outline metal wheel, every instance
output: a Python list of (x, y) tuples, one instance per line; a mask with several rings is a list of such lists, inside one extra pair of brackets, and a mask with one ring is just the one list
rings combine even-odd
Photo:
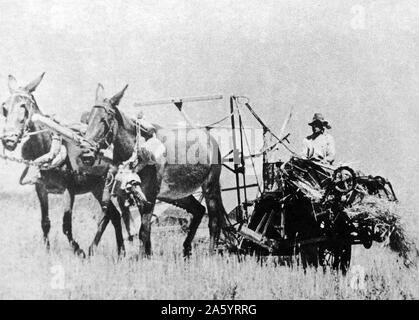
[(356, 176), (354, 171), (350, 168), (345, 166), (346, 167), (340, 167), (334, 171), (332, 179), (332, 182), (335, 190), (343, 194), (345, 194), (351, 191), (355, 188), (356, 182)]

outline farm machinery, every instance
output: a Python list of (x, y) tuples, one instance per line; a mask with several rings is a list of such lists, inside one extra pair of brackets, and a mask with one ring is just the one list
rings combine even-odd
[[(391, 201), (397, 201), (396, 195), (390, 182), (381, 176), (369, 176), (355, 171), (349, 166), (336, 166), (323, 163), (314, 159), (304, 159), (290, 148), (288, 139), (291, 134), (285, 134), (285, 129), (291, 117), (292, 111), (285, 121), (278, 136), (271, 130), (258, 115), (249, 103), (248, 97), (230, 96), (230, 113), (219, 121), (207, 126), (196, 126), (182, 108), (184, 102), (196, 102), (223, 99), (222, 95), (210, 96), (170, 99), (137, 103), (137, 107), (153, 105), (174, 104), (191, 127), (211, 130), (218, 127), (219, 123), (230, 120), (230, 125), (226, 128), (231, 129), (232, 147), (222, 158), (222, 165), (235, 177), (235, 185), (222, 189), (223, 193), (235, 193), (237, 202), (235, 208), (225, 215), (223, 233), (219, 245), (221, 251), (226, 249), (230, 252), (263, 256), (269, 255), (291, 257), (300, 256), (303, 265), (329, 266), (346, 272), (350, 262), (352, 245), (360, 244), (369, 249), (373, 241), (382, 242), (390, 230), (373, 220), (347, 216), (346, 209), (362, 201), (366, 195), (381, 197)], [(264, 138), (269, 135), (275, 142), (264, 146), (261, 151), (254, 153), (250, 150), (249, 141), (243, 123), (243, 112), (250, 113), (262, 129)], [(247, 177), (249, 159), (256, 177), (255, 158), (262, 158), (263, 173), (262, 182), (250, 183)], [(293, 156), (287, 161), (269, 161), (268, 153), (282, 145)], [(249, 200), (248, 191), (251, 188), (258, 188), (256, 199)]]
[[(222, 159), (222, 165), (235, 176), (235, 186), (223, 189), (224, 193), (235, 192), (237, 202), (234, 208), (224, 218), (222, 243), (224, 248), (232, 252), (262, 256), (273, 255), (273, 256), (300, 257), (303, 265), (316, 265), (329, 266), (346, 272), (350, 263), (352, 246), (360, 244), (369, 249), (374, 241), (382, 242), (389, 233), (388, 228), (375, 220), (347, 215), (347, 209), (360, 202), (368, 195), (384, 198), (390, 201), (398, 201), (392, 186), (388, 179), (378, 176), (368, 176), (354, 170), (348, 165), (339, 166), (327, 164), (316, 160), (303, 158), (294, 152), (288, 145), (289, 134), (285, 134), (285, 129), (291, 117), (291, 113), (284, 123), (279, 135), (275, 135), (251, 107), (247, 98), (230, 96), (230, 114), (211, 125), (202, 127), (194, 125), (182, 108), (184, 102), (190, 102), (222, 99), (222, 96), (206, 96), (139, 103), (135, 106), (141, 106), (173, 103), (192, 127), (210, 130), (217, 127), (220, 122), (230, 119), (230, 127), (232, 134), (232, 148)], [(274, 139), (274, 143), (265, 144), (260, 152), (252, 153), (243, 123), (243, 111), (248, 111), (262, 128), (263, 135)], [(72, 143), (79, 143), (83, 138), (69, 129), (64, 128), (53, 121), (39, 115), (39, 120), (51, 130), (58, 132)], [(256, 175), (255, 158), (262, 158), (262, 182), (250, 183), (246, 178), (248, 169), (246, 163), (249, 159)], [(292, 156), (288, 161), (270, 161), (268, 154), (282, 145)], [(253, 200), (249, 200), (248, 193), (249, 188), (258, 188), (258, 194)]]
[[(231, 123), (233, 135), (233, 151), (229, 154), (234, 154), (236, 159), (226, 158), (224, 164), (236, 177), (236, 188), (225, 188), (226, 191), (236, 190), (237, 205), (226, 217), (224, 232), (224, 244), (230, 251), (261, 256), (270, 255), (292, 257), (300, 257), (303, 265), (328, 266), (346, 272), (350, 262), (352, 245), (360, 244), (369, 249), (373, 241), (382, 242), (389, 231), (374, 220), (350, 217), (345, 210), (362, 201), (366, 195), (370, 195), (383, 198), (389, 201), (397, 201), (396, 195), (390, 182), (381, 176), (368, 176), (354, 170), (348, 166), (334, 166), (312, 159), (304, 159), (287, 147), (289, 134), (284, 135), (285, 122), (280, 136), (276, 136), (255, 112), (248, 102), (243, 102), (238, 97), (230, 97)], [(264, 134), (274, 138), (276, 142), (263, 148), (258, 154), (245, 154), (243, 148), (246, 133), (243, 129), (242, 116), (243, 109), (248, 109), (262, 127)], [(246, 184), (246, 172), (245, 159), (263, 156), (263, 185), (256, 185), (259, 189), (258, 195), (254, 200), (248, 201), (247, 189), (256, 186)], [(287, 161), (269, 162), (267, 154), (282, 144), (293, 156)], [(233, 168), (227, 162), (233, 162)]]

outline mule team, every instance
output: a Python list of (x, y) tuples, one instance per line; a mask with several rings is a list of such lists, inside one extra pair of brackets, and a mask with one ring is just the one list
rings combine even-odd
[[(76, 195), (91, 192), (100, 204), (102, 209), (96, 234), (89, 248), (89, 255), (93, 254), (110, 220), (115, 230), (118, 253), (123, 255), (125, 251), (122, 232), (121, 215), (131, 241), (129, 205), (138, 205), (141, 213), (141, 224), (139, 235), (145, 255), (151, 255), (151, 246), (150, 237), (152, 216), (156, 200), (160, 200), (184, 209), (193, 215), (183, 247), (185, 256), (191, 253), (191, 244), (206, 209), (192, 194), (201, 189), (205, 199), (209, 220), (210, 242), (210, 251), (213, 252), (224, 224), (225, 210), (222, 203), (219, 180), (222, 166), (220, 153), (216, 140), (204, 128), (207, 139), (201, 149), (212, 150), (205, 154), (206, 160), (195, 163), (171, 163), (166, 161), (167, 151), (172, 149), (179, 158), (186, 158), (184, 154), (189, 147), (183, 148), (174, 141), (165, 140), (163, 136), (167, 130), (144, 121), (142, 113), (135, 119), (130, 118), (117, 108), (128, 86), (110, 98), (105, 98), (103, 86), (99, 84), (96, 93), (96, 101), (89, 114), (85, 113), (81, 122), (72, 128), (84, 136), (83, 143), (79, 145), (64, 139), (55, 132), (45, 130), (43, 126), (32, 119), (34, 114), (43, 115), (33, 94), (43, 78), (44, 74), (27, 85), (19, 87), (14, 76), (9, 76), (9, 86), (10, 96), (2, 106), (5, 123), (1, 137), (4, 148), (13, 152), (25, 137), (21, 151), (23, 159), (34, 161), (35, 169), (28, 172), (29, 166), (25, 169), (20, 180), (22, 184), (27, 183), (34, 184), (41, 208), (41, 223), (45, 245), (49, 247), (48, 237), (50, 229), (48, 194), (62, 194), (64, 208), (63, 231), (76, 254), (86, 256), (72, 235), (72, 210)], [(315, 114), (312, 122), (313, 134), (304, 140), (304, 156), (331, 163), (334, 159), (334, 139), (323, 130), (330, 127), (320, 114)], [(113, 145), (113, 156), (110, 160), (100, 155), (102, 150), (107, 149)], [(188, 131), (192, 128), (185, 128), (180, 130)], [(91, 166), (95, 168), (92, 174)]]
[[(62, 194), (64, 207), (63, 230), (75, 252), (83, 256), (86, 255), (72, 235), (72, 212), (75, 195), (91, 192), (101, 205), (102, 211), (99, 219), (97, 232), (89, 249), (89, 254), (93, 254), (107, 225), (111, 221), (115, 229), (118, 253), (123, 254), (125, 250), (122, 232), (121, 217), (129, 232), (130, 212), (126, 204), (127, 197), (121, 196), (116, 199), (121, 210), (120, 214), (111, 198), (110, 181), (121, 164), (137, 174), (142, 193), (136, 192), (136, 197), (141, 208), (141, 224), (139, 235), (146, 255), (152, 254), (150, 238), (152, 213), (157, 199), (184, 209), (193, 215), (183, 247), (185, 256), (191, 253), (191, 244), (206, 209), (192, 194), (201, 189), (205, 200), (209, 219), (210, 243), (210, 252), (214, 251), (222, 228), (225, 211), (222, 202), (219, 181), (221, 170), (221, 161), (211, 161), (212, 158), (222, 160), (216, 140), (208, 134), (208, 142), (213, 152), (207, 154), (208, 161), (193, 164), (183, 163), (164, 163), (164, 150), (173, 150), (180, 158), (187, 151), (173, 141), (161, 142), (163, 129), (157, 126), (147, 129), (147, 122), (134, 120), (126, 116), (118, 107), (127, 87), (110, 98), (105, 98), (103, 86), (99, 84), (96, 93), (96, 101), (87, 118), (87, 127), (80, 131), (84, 132), (84, 144), (80, 145), (58, 138), (38, 123), (32, 120), (34, 114), (43, 115), (33, 94), (43, 78), (43, 74), (27, 85), (19, 87), (14, 77), (9, 75), (9, 86), (10, 96), (2, 106), (5, 123), (3, 130), (2, 141), (5, 150), (14, 151), (24, 138), (28, 139), (22, 143), (22, 158), (42, 165), (39, 178), (33, 175), (28, 180), (34, 183), (41, 209), (41, 223), (45, 245), (49, 247), (50, 220), (48, 211), (48, 194)], [(113, 145), (113, 156), (111, 162), (100, 155), (100, 151)], [(96, 169), (90, 171), (89, 166)], [(186, 127), (184, 131), (192, 130)], [(206, 144), (202, 149), (208, 148)]]

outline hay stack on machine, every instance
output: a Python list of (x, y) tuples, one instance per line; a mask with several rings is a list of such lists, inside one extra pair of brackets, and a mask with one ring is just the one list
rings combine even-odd
[[(236, 176), (237, 206), (228, 216), (225, 231), (225, 244), (229, 250), (243, 253), (260, 255), (299, 256), (303, 265), (328, 266), (346, 272), (350, 264), (352, 245), (362, 244), (367, 249), (371, 247), (373, 241), (380, 242), (389, 240), (391, 248), (401, 255), (412, 247), (403, 233), (398, 216), (389, 211), (380, 214), (373, 210), (364, 210), (364, 197), (371, 196), (382, 201), (398, 202), (390, 182), (386, 178), (361, 175), (348, 166), (332, 166), (313, 160), (301, 158), (288, 147), (285, 142), (289, 134), (284, 137), (283, 132), (277, 137), (257, 115), (249, 104), (236, 97), (231, 97), (231, 103), (234, 151), (230, 153), (239, 155), (238, 160), (226, 159), (226, 162), (234, 162), (234, 168), (228, 167)], [(244, 156), (243, 141), (245, 133), (242, 126), (241, 111), (244, 107), (252, 113), (264, 130), (265, 135), (269, 134), (276, 139), (276, 143), (266, 148), (259, 154)], [(259, 195), (254, 201), (248, 201), (244, 162), (245, 158), (252, 158), (263, 155), (263, 186), (259, 186)], [(281, 144), (294, 154), (289, 161), (268, 163), (266, 153)], [(235, 118), (239, 118), (238, 138), (236, 137)], [(239, 183), (242, 175), (244, 184)]]

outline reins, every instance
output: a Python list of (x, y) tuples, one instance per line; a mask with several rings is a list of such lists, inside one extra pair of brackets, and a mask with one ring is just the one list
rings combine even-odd
[[(102, 143), (105, 143), (106, 148), (111, 147), (109, 146), (113, 143), (112, 142), (108, 140), (112, 140), (114, 134), (113, 131), (112, 127), (107, 118), (106, 119), (102, 119), (102, 120), (105, 124), (107, 129), (107, 131), (104, 135), (99, 141), (94, 143), (94, 147), (99, 150)], [(113, 117), (114, 119), (116, 115), (116, 111), (112, 110), (112, 108), (111, 108), (105, 104), (98, 104), (92, 107), (95, 109), (96, 108), (100, 108), (104, 110), (109, 115)]]
[[(43, 165), (39, 164), (32, 160), (28, 160), (21, 158), (13, 156), (7, 155), (4, 148), (0, 154), (0, 159), (26, 165), (27, 167), (31, 166), (40, 168), (41, 170), (50, 171), (57, 171), (65, 173), (70, 175), (85, 176), (98, 176), (85, 172), (80, 172), (76, 170), (65, 168), (62, 166), (54, 168), (47, 168)], [(31, 104), (30, 106), (25, 105), (24, 107), (28, 114), (27, 118), (24, 125), (22, 132), (19, 136), (18, 141), (19, 145), (23, 139), (50, 131), (48, 128), (41, 129), (36, 131), (31, 131), (30, 124), (32, 120), (32, 116), (34, 113), (34, 109), (39, 110), (35, 100), (34, 100), (33, 96), (29, 95), (25, 92), (17, 92), (19, 96), (27, 98)], [(105, 138), (107, 140), (108, 135), (112, 133), (111, 127), (109, 125), (109, 131)], [(27, 171), (25, 169), (20, 179), (21, 181)], [(109, 114), (110, 110), (105, 109), (105, 106), (94, 106), (97, 107), (103, 107)], [(0, 138), (1, 140), (9, 135), (1, 135)], [(110, 145), (106, 140), (108, 146)], [(101, 158), (107, 158), (102, 156)]]

